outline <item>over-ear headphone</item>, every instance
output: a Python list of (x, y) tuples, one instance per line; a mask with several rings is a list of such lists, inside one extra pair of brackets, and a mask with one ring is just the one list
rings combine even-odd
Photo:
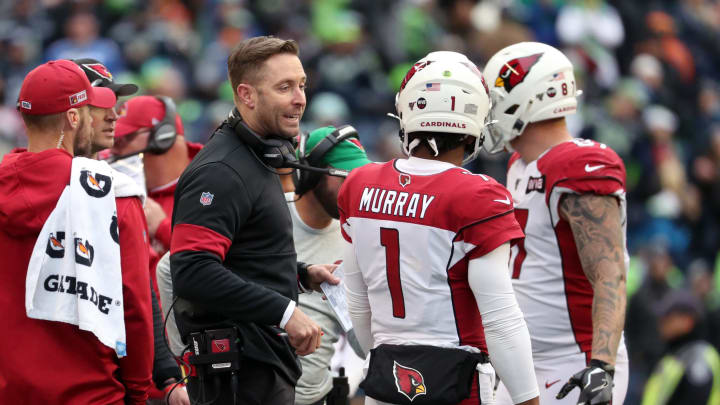
[(262, 137), (253, 132), (243, 121), (238, 110), (234, 109), (228, 118), (228, 124), (233, 130), (256, 154), (264, 163), (273, 168), (292, 167), (299, 162), (295, 154), (293, 145), (290, 140), (278, 137)]
[(177, 137), (176, 120), (176, 108), (175, 104), (171, 98), (164, 96), (156, 96), (157, 99), (162, 102), (165, 108), (165, 115), (163, 119), (152, 127), (148, 139), (148, 143), (145, 151), (152, 154), (162, 154), (168, 151), (173, 145)]
[(309, 153), (306, 152), (306, 145), (309, 135), (304, 133), (301, 134), (298, 147), (299, 162), (302, 167), (294, 172), (293, 177), (293, 181), (295, 185), (295, 194), (302, 195), (315, 188), (321, 179), (324, 171), (312, 170), (308, 170), (307, 167), (316, 168), (322, 168), (325, 166), (322, 162), (323, 157), (333, 148), (345, 139), (353, 137), (359, 140), (359, 135), (355, 128), (349, 125), (344, 125), (338, 127), (332, 132), (315, 145)]

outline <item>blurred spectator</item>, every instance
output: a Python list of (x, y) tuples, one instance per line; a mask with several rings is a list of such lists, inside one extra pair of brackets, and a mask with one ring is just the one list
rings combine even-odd
[(713, 262), (717, 253), (717, 249), (720, 244), (720, 214), (717, 209), (720, 205), (720, 124), (716, 124), (710, 130), (710, 138), (708, 143), (703, 146), (701, 154), (692, 161), (692, 175), (699, 189), (702, 208), (702, 213), (694, 228), (693, 247), (696, 254), (709, 262)]
[(625, 326), (625, 333), (630, 361), (630, 383), (626, 400), (630, 404), (636, 402), (640, 395), (645, 381), (650, 373), (653, 366), (660, 358), (664, 349), (657, 327), (655, 309), (672, 289), (669, 281), (669, 277), (673, 269), (672, 259), (662, 243), (657, 243), (648, 247), (644, 253), (647, 264), (647, 272), (644, 282), (631, 298), (628, 304)]
[(692, 293), (701, 303), (705, 312), (705, 328), (703, 328), (703, 335), (716, 349), (720, 348), (720, 292), (715, 287), (715, 280), (708, 262), (702, 259), (697, 259), (693, 261), (688, 269), (688, 284)]
[(715, 348), (701, 337), (701, 331), (703, 320), (703, 312), (700, 302), (689, 292), (681, 290), (670, 293), (658, 307), (659, 319), (659, 330), (662, 338), (667, 344), (665, 355), (655, 369), (645, 388), (642, 405), (699, 404), (716, 404), (720, 393), (720, 356)]
[(337, 126), (342, 125), (343, 122), (347, 122), (350, 117), (350, 110), (343, 98), (336, 94), (327, 92), (317, 93), (310, 102), (307, 111), (308, 117), (312, 123), (311, 127), (320, 127), (332, 125)]
[(666, 108), (656, 104), (643, 109), (642, 117), (648, 138), (640, 138), (632, 152), (639, 166), (639, 177), (636, 187), (629, 195), (633, 211), (631, 227), (636, 228), (639, 244), (657, 237), (665, 240), (671, 253), (685, 265), (688, 261), (687, 249), (690, 243), (690, 222), (698, 219), (702, 213), (697, 188), (689, 183), (683, 162), (683, 153), (674, 137), (678, 124), (677, 116)]
[(124, 64), (119, 47), (115, 42), (109, 39), (99, 37), (98, 19), (91, 12), (80, 11), (71, 16), (65, 24), (65, 37), (53, 42), (45, 53), (45, 60), (90, 58), (103, 61), (109, 70), (116, 72), (123, 72)]
[(559, 39), (566, 44), (577, 44), (589, 41), (595, 42), (607, 49), (612, 49), (619, 45), (624, 39), (624, 29), (619, 15), (616, 9), (603, 1), (591, 0), (584, 0), (565, 4), (560, 10), (556, 22), (556, 27)]

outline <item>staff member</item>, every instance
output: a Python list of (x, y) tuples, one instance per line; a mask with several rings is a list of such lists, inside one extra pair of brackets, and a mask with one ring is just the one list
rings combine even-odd
[[(286, 193), (293, 223), (293, 236), (299, 260), (325, 263), (340, 261), (345, 243), (341, 235), (337, 202), (338, 192), (344, 180), (343, 177), (319, 174), (301, 170), (295, 175), (296, 185), (293, 192)], [(303, 374), (297, 383), (295, 405), (320, 405), (326, 403), (326, 397), (333, 387), (333, 376), (330, 370), (331, 361), (335, 354), (335, 345), (344, 332), (341, 324), (333, 312), (328, 302), (319, 294), (302, 294), (299, 303), (301, 309), (322, 327), (325, 334), (322, 343), (314, 354), (300, 358)], [(345, 170), (349, 172), (370, 162), (363, 147), (359, 141), (358, 136), (353, 128), (349, 126), (338, 128), (330, 126), (313, 130), (309, 135), (299, 137), (298, 154), (301, 160), (310, 166), (324, 168), (329, 167)], [(349, 333), (348, 338), (356, 355), (364, 359), (365, 355), (353, 333)]]
[[(116, 300), (116, 305), (122, 305), (128, 355), (119, 357), (115, 350), (105, 345), (91, 332), (79, 329), (71, 320), (62, 322), (27, 317), (25, 304), (27, 272), (31, 256), (44, 224), (57, 205), (63, 191), (70, 180), (73, 155), (90, 154), (93, 119), (88, 106), (109, 109), (117, 102), (112, 90), (92, 86), (81, 69), (71, 61), (59, 60), (45, 63), (31, 71), (24, 79), (18, 99), (18, 107), (27, 128), (28, 146), (27, 151), (17, 150), (4, 156), (0, 168), (0, 245), (6, 253), (0, 256), (0, 283), (4, 291), (0, 295), (0, 305), (3, 309), (0, 339), (0, 398), (1, 404), (123, 404), (144, 405), (151, 382), (152, 360), (152, 318), (146, 244), (143, 231), (145, 224), (140, 198), (116, 196), (117, 230), (122, 278), (122, 301)], [(64, 255), (74, 251), (72, 236), (62, 237), (58, 233), (52, 244)], [(63, 294), (81, 294), (80, 283), (65, 277)], [(102, 261), (100, 244), (95, 243), (96, 248), (90, 256)]]
[[(156, 294), (157, 287), (151, 288), (153, 329), (154, 344), (153, 377), (155, 388), (148, 391), (149, 404), (160, 402), (167, 396), (167, 405), (189, 405), (189, 399), (184, 389), (173, 389), (176, 383), (182, 379), (179, 367), (165, 344), (163, 326), (163, 315)], [(84, 156), (90, 158), (96, 158), (99, 151), (113, 147), (118, 117), (114, 105), (108, 108), (89, 106), (90, 114), (93, 118), (92, 127), (93, 132), (90, 153)], [(105, 87), (110, 89), (119, 97), (133, 94), (139, 89), (136, 85), (128, 83), (124, 84), (114, 82), (112, 73), (101, 63), (94, 59), (86, 58), (73, 60), (83, 71), (94, 87)], [(153, 281), (155, 272), (151, 254), (150, 269), (151, 284), (157, 284)], [(149, 199), (145, 199), (146, 221), (150, 224), (150, 217), (147, 213), (147, 205)], [(117, 180), (122, 177), (120, 173), (114, 173), (116, 189), (118, 184)], [(136, 183), (129, 177), (125, 177), (132, 184)], [(138, 197), (144, 192), (138, 188)], [(154, 233), (148, 232), (151, 239)], [(168, 220), (167, 228), (171, 227)]]
[[(264, 152), (263, 148), (270, 143), (281, 144), (298, 135), (299, 123), (305, 108), (305, 73), (299, 58), (297, 42), (270, 37), (256, 37), (241, 41), (228, 57), (228, 70), (236, 108), (231, 117), (219, 127), (181, 176), (176, 189), (170, 252), (174, 291), (178, 299), (174, 308), (180, 332), (187, 339), (190, 334), (200, 332), (205, 339), (210, 339), (210, 330), (233, 328), (237, 331), (240, 370), (203, 379), (190, 377), (188, 387), (191, 398), (219, 404), (238, 402), (244, 404), (293, 404), (294, 386), (301, 372), (295, 355), (309, 355), (320, 345), (321, 328), (296, 307), (298, 282), (317, 289), (321, 281), (340, 282), (330, 273), (334, 266), (297, 264), (292, 235), (292, 222), (277, 173), (269, 164), (273, 154)], [(230, 339), (211, 350), (233, 350), (234, 342)]]

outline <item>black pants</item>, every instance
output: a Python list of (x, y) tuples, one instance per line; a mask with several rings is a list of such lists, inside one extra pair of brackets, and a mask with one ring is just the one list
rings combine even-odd
[(206, 376), (202, 384), (197, 377), (189, 378), (187, 386), (189, 396), (192, 404), (201, 403), (208, 405), (232, 405), (236, 403), (243, 405), (293, 405), (295, 398), (295, 387), (291, 384), (270, 365), (247, 359), (243, 359), (242, 366), (237, 376), (238, 383), (237, 388), (236, 402), (233, 401), (230, 373)]

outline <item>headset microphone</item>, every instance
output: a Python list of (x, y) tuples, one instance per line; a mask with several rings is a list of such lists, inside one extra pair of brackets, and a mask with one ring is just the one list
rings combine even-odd
[(326, 167), (326, 168), (317, 167), (309, 166), (297, 163), (289, 162), (285, 162), (285, 167), (288, 167), (303, 170), (329, 175), (337, 177), (346, 177), (349, 175), (349, 171), (340, 169)]
[(142, 150), (140, 151), (123, 155), (111, 155), (105, 159), (101, 159), (103, 160), (109, 164), (112, 164), (120, 160), (140, 154), (141, 154), (146, 151)]

